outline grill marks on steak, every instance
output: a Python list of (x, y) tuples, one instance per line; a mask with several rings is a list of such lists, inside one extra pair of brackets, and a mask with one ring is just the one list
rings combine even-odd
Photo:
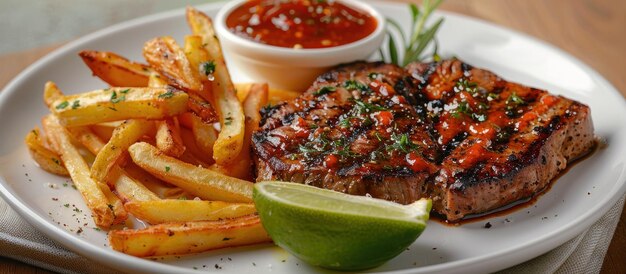
[[(424, 195), (424, 181), (437, 171), (434, 163), (437, 153), (435, 141), (431, 138), (424, 113), (419, 113), (403, 96), (414, 89), (404, 70), (396, 66), (382, 63), (357, 63), (337, 68), (319, 77), (306, 93), (293, 101), (282, 104), (270, 112), (260, 131), (254, 135), (255, 150), (258, 156), (258, 180), (277, 179), (309, 184), (357, 195), (369, 194), (376, 197), (404, 203)], [(407, 162), (407, 156), (413, 164), (398, 164)]]
[(536, 89), (509, 82), (488, 71), (476, 68), (455, 59), (440, 62), (411, 64), (404, 70), (393, 65), (378, 63), (358, 63), (340, 67), (319, 77), (309, 90), (295, 101), (284, 103), (268, 112), (262, 128), (254, 136), (258, 176), (257, 180), (277, 179), (305, 183), (357, 195), (370, 195), (406, 204), (425, 196), (433, 197), (433, 209), (452, 222), (469, 215), (491, 210), (538, 193), (573, 159), (585, 154), (594, 145), (592, 125), (588, 107), (577, 102)]
[(594, 145), (593, 127), (588, 107), (563, 97), (552, 95), (545, 91), (509, 82), (486, 70), (475, 68), (458, 60), (447, 60), (438, 63), (412, 64), (407, 67), (407, 71), (416, 81), (420, 89), (414, 92), (423, 92), (428, 100), (427, 107), (437, 142), (441, 147), (440, 171), (434, 179), (428, 191), (434, 200), (433, 208), (452, 222), (467, 215), (485, 212), (534, 195), (543, 190), (556, 175), (566, 167), (567, 162), (587, 153)]

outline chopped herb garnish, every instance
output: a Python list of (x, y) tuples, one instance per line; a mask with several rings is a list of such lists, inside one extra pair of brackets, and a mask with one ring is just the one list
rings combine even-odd
[(299, 148), (300, 152), (305, 153), (319, 153), (324, 151), (315, 148), (311, 148), (304, 145), (300, 145)]
[(118, 95), (115, 90), (112, 94), (110, 100), (113, 104), (115, 104), (125, 100), (125, 95), (119, 96), (118, 98)]
[(459, 92), (462, 91), (466, 91), (472, 94), (476, 93), (478, 89), (477, 88), (477, 83), (473, 82), (469, 82), (467, 79), (463, 78), (456, 82), (455, 91)]
[(69, 208), (70, 204), (68, 203), (63, 205), (65, 206), (63, 207)]
[(165, 171), (168, 172), (169, 172), (171, 168), (169, 166), (165, 166)]
[(377, 130), (376, 132), (374, 132), (375, 137), (379, 140), (378, 141), (382, 142), (383, 140), (382, 136), (381, 135)]
[(371, 113), (375, 111), (383, 111), (388, 109), (382, 106), (369, 103), (365, 102), (361, 100), (355, 100), (357, 111), (361, 114)]
[(521, 105), (526, 104), (526, 102), (514, 92), (513, 92), (505, 102), (507, 105), (513, 103), (517, 105)]
[(374, 80), (378, 78), (379, 74), (380, 73), (373, 72), (371, 73), (369, 73), (368, 76), (369, 79)]
[(451, 110), (451, 113), (452, 117), (456, 118), (460, 118), (462, 114), (464, 114), (470, 116), (471, 116), (472, 112), (472, 109), (466, 101), (461, 101), (455, 109)]
[(353, 90), (365, 91), (366, 92), (370, 90), (368, 86), (362, 83), (355, 80), (346, 80), (343, 85), (343, 87), (350, 91)]
[(227, 117), (225, 117), (224, 120), (224, 124), (227, 125), (231, 125), (233, 121), (233, 117), (229, 116)]
[(351, 126), (351, 122), (350, 120), (354, 117), (350, 117), (343, 119), (338, 122), (338, 125), (343, 128), (349, 128)]
[(419, 146), (413, 143), (410, 139), (407, 133), (399, 134), (395, 134), (395, 133), (390, 136), (393, 142), (393, 143), (389, 145), (387, 145), (387, 150), (397, 150), (406, 153), (419, 149)]
[(129, 92), (130, 90), (131, 89), (126, 89), (121, 91), (120, 92), (120, 93), (125, 94)]
[(314, 96), (319, 96), (330, 93), (336, 91), (336, 87), (330, 86), (325, 86), (321, 88), (312, 94), (316, 95)]
[(200, 64), (200, 72), (206, 76), (212, 75), (215, 71), (216, 67), (216, 65), (214, 61), (208, 61)]
[(486, 120), (486, 116), (487, 115), (483, 114), (472, 113), (472, 118), (480, 122), (484, 122)]
[(68, 101), (64, 101), (62, 102), (55, 107), (57, 109), (62, 109), (66, 108), (69, 104), (69, 102)]
[(70, 108), (75, 109), (77, 108), (80, 107), (80, 100), (75, 100), (74, 102), (73, 100), (72, 107)]
[(165, 99), (166, 99), (170, 98), (174, 96), (174, 94), (172, 90), (168, 90), (168, 91), (164, 93), (159, 95), (158, 98)]

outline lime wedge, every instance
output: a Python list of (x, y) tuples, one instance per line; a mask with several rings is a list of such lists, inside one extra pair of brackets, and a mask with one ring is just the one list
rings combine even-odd
[(421, 199), (409, 205), (402, 205), (383, 200), (366, 197), (350, 195), (300, 184), (272, 181), (255, 183), (253, 197), (263, 225), (276, 244), (302, 260), (321, 267), (339, 270), (360, 270), (378, 266), (393, 258), (405, 250), (425, 229), (431, 207), (431, 199)]

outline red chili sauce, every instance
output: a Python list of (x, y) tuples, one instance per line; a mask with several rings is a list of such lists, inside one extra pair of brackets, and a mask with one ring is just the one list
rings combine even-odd
[(353, 9), (333, 0), (250, 0), (233, 11), (226, 19), (227, 27), (236, 34), (261, 43), (275, 46), (291, 48), (304, 48), (308, 49), (333, 47), (352, 43), (365, 37), (374, 32), (378, 23), (370, 14)]

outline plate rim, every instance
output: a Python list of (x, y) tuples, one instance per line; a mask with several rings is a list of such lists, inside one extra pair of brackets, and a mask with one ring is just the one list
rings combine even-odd
[[(623, 195), (626, 190), (626, 174), (623, 167), (622, 171), (616, 180), (616, 184), (610, 189), (617, 193), (607, 197), (591, 208), (587, 212), (570, 221), (566, 226), (526, 243), (480, 256), (438, 264), (418, 267), (409, 269), (388, 271), (384, 273), (405, 273), (455, 271), (471, 272), (473, 268), (478, 270), (479, 266), (488, 262), (496, 266), (491, 269), (495, 271), (521, 263), (538, 256), (563, 244), (583, 232), (603, 216)], [(10, 185), (0, 173), (0, 194), (9, 205), (25, 219), (42, 233), (71, 250), (96, 262), (118, 262), (123, 264), (115, 264), (113, 268), (125, 270), (159, 272), (193, 272), (191, 269), (152, 261), (127, 255), (108, 248), (100, 247), (83, 239), (77, 238), (73, 235), (49, 222), (35, 212), (19, 197), (9, 191)], [(60, 58), (77, 49), (83, 44), (95, 39), (132, 27), (148, 24), (184, 14), (184, 7), (144, 16), (109, 26), (78, 38), (52, 51), (30, 65), (11, 80), (0, 92), (0, 103), (4, 103), (18, 84), (26, 80), (36, 70), (43, 65), (56, 59)], [(621, 104), (626, 107), (626, 99), (612, 84), (594, 69), (571, 54), (547, 42), (525, 33), (478, 18), (447, 11), (437, 11), (438, 15), (457, 17), (464, 20), (473, 21), (509, 33), (513, 36), (517, 36), (562, 55), (592, 77), (609, 93), (622, 99)], [(221, 1), (195, 6), (201, 10), (218, 9), (224, 5), (225, 1)], [(367, 1), (377, 6), (396, 6), (406, 4), (401, 2)], [(499, 262), (493, 258), (500, 258)]]

